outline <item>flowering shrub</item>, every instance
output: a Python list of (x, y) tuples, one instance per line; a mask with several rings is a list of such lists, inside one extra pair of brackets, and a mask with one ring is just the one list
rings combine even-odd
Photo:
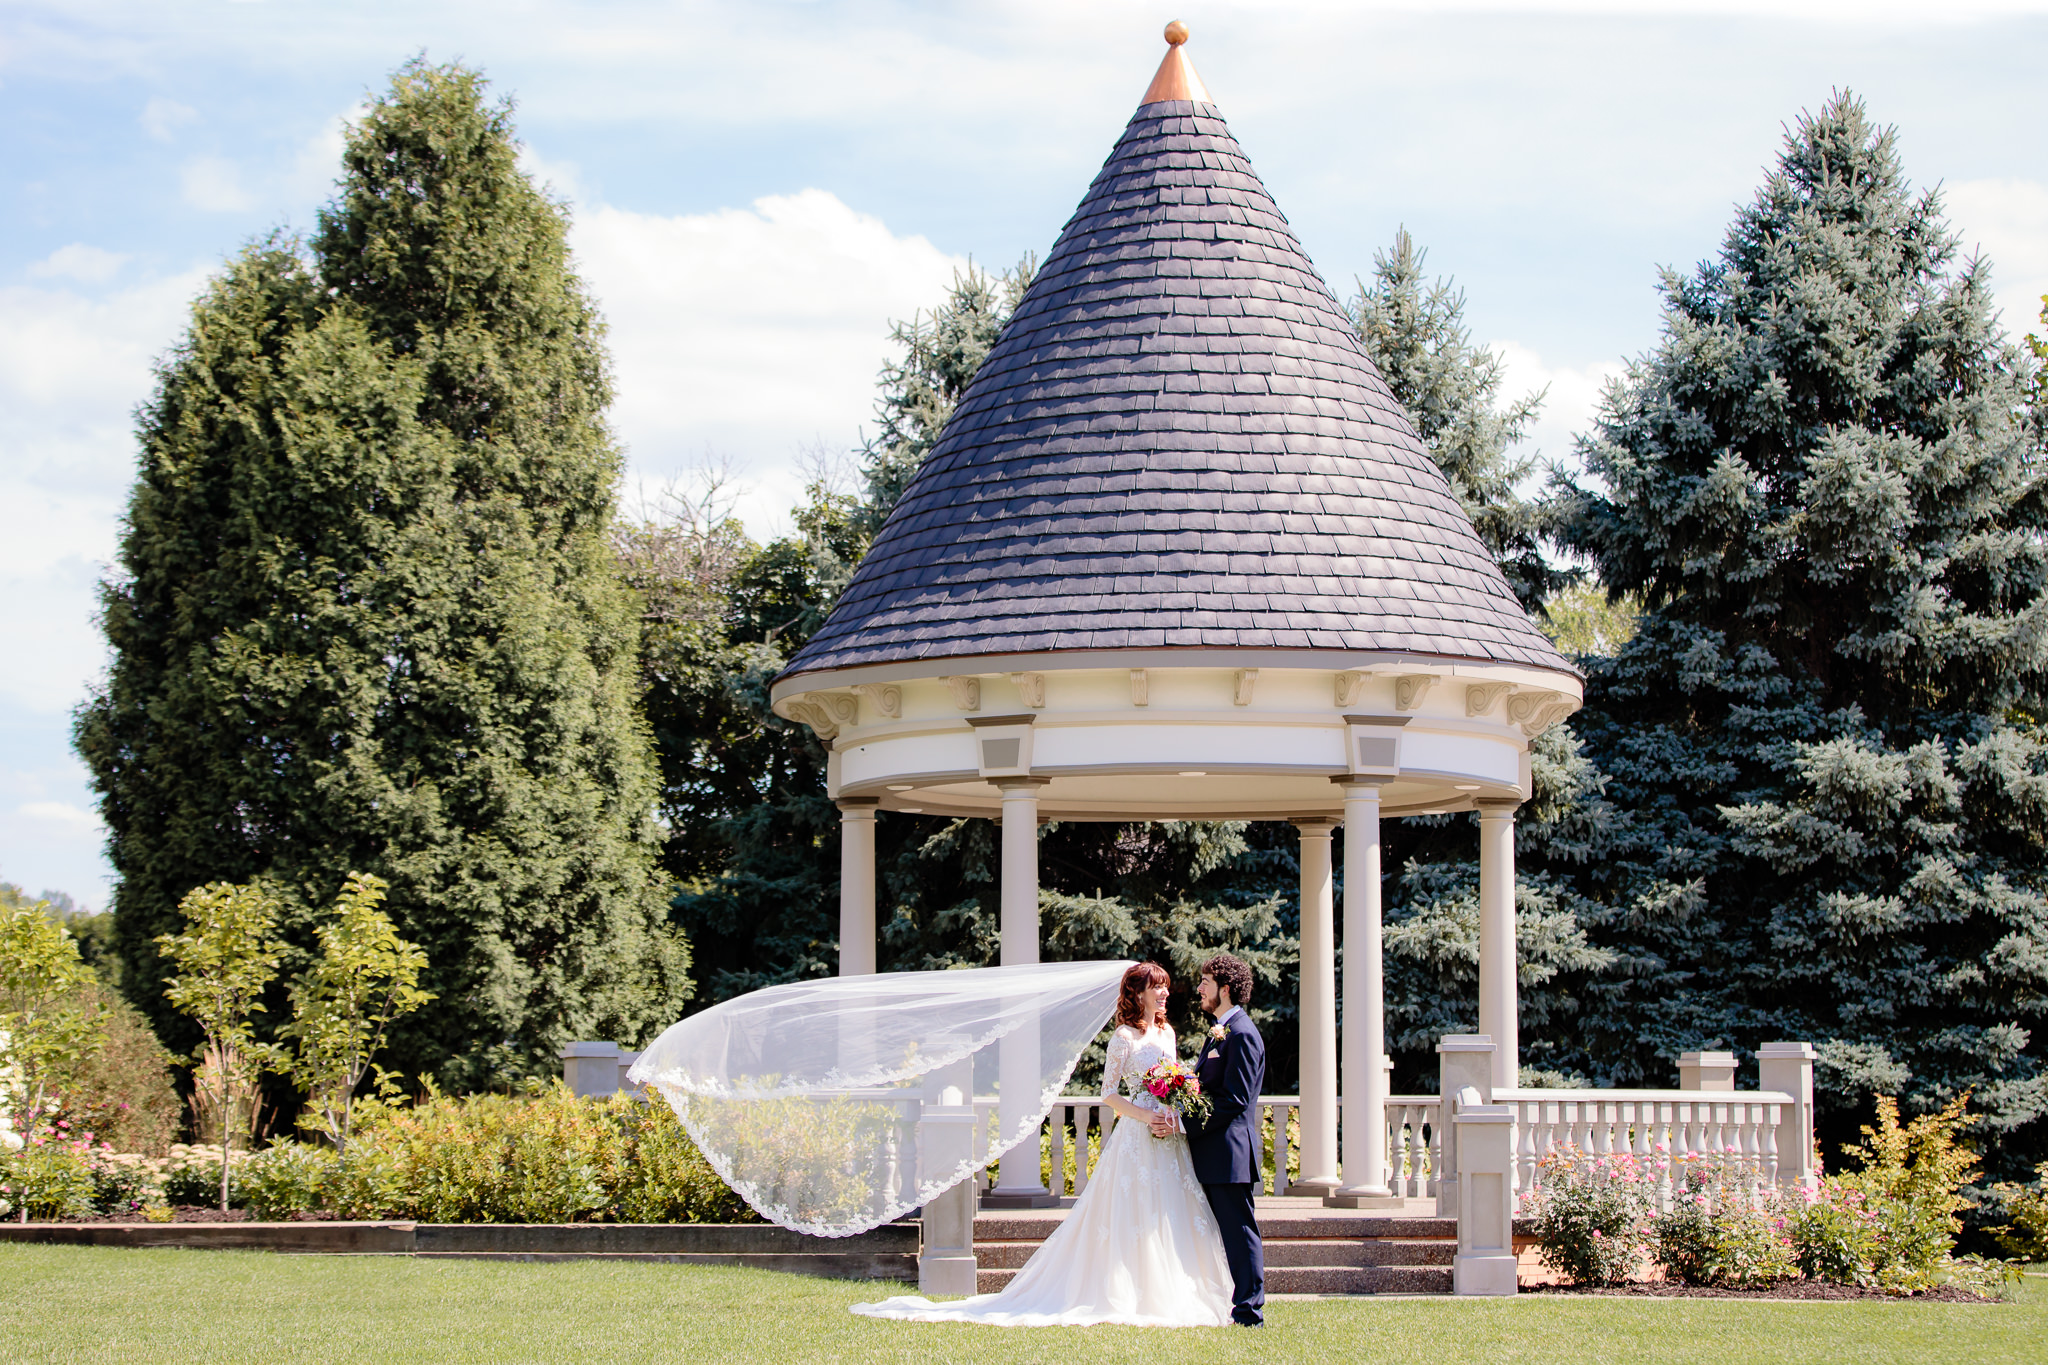
[(1631, 1154), (1589, 1157), (1573, 1146), (1555, 1149), (1539, 1161), (1539, 1186), (1524, 1198), (1522, 1216), (1532, 1219), (1542, 1262), (1577, 1284), (1598, 1286), (1624, 1282), (1633, 1274), (1647, 1248), (1652, 1206), (1651, 1187), (1641, 1163)]
[(1673, 1164), (1677, 1172), (1670, 1210), (1654, 1219), (1653, 1232), (1657, 1258), (1669, 1277), (1685, 1284), (1760, 1287), (1791, 1277), (1794, 1271), (1794, 1250), (1787, 1217), (1775, 1195), (1753, 1195), (1720, 1155), (1685, 1153)]
[(139, 1214), (166, 1205), (162, 1187), (162, 1161), (132, 1154), (115, 1153), (108, 1144), (94, 1150), (90, 1163), (94, 1180), (93, 1207), (97, 1213), (115, 1215)]
[(1824, 1179), (1787, 1221), (1795, 1264), (1801, 1274), (1811, 1279), (1840, 1284), (1868, 1284), (1875, 1243), (1874, 1218), (1862, 1191), (1848, 1187), (1832, 1177)]
[(1947, 1282), (1954, 1240), (1962, 1225), (1956, 1215), (1967, 1203), (1959, 1194), (1981, 1157), (1957, 1144), (1957, 1135), (1964, 1122), (1967, 1093), (1937, 1113), (1921, 1115), (1902, 1125), (1894, 1098), (1877, 1097), (1877, 1127), (1863, 1126), (1864, 1141), (1844, 1150), (1862, 1164), (1860, 1170), (1836, 1177), (1843, 1186), (1862, 1195), (1871, 1218), (1870, 1275), (1873, 1283), (1892, 1290), (1911, 1291)]
[(32, 1128), (21, 1147), (7, 1155), (0, 1167), (10, 1209), (35, 1220), (82, 1216), (94, 1212), (93, 1138), (89, 1133), (73, 1134), (64, 1120)]

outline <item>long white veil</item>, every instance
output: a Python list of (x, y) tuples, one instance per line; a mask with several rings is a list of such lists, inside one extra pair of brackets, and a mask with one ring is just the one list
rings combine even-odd
[[(764, 1218), (797, 1231), (825, 1237), (851, 1236), (889, 1222), (971, 1176), (1012, 1146), (1035, 1136), (1081, 1055), (1109, 1020), (1128, 961), (1071, 963), (838, 977), (772, 987), (727, 1001), (671, 1026), (633, 1065), (628, 1079), (660, 1090), (717, 1173)], [(971, 1066), (973, 1095), (1003, 1097), (1002, 1080), (1023, 1091), (984, 1119), (987, 1143), (973, 1142), (967, 1155), (928, 1159), (916, 1127), (927, 1081), (941, 1071), (964, 1081)]]

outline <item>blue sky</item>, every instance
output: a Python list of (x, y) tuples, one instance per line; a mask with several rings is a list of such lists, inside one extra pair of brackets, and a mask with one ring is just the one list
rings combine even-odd
[(1160, 27), (1177, 16), (1194, 29), (1189, 52), (1258, 169), (1340, 295), (1404, 223), (1467, 292), (1474, 336), (1504, 352), (1516, 388), (1551, 388), (1535, 448), (1563, 457), (1609, 374), (1656, 339), (1658, 265), (1687, 266), (1714, 251), (1734, 205), (1751, 195), (1791, 119), (1846, 86), (1897, 127), (1913, 182), (1944, 185), (1953, 224), (1989, 257), (2009, 325), (2029, 331), (2048, 287), (2048, 0), (1702, 3), (1284, 4), (984, 3), (350, 3), (0, 0), (0, 640), (0, 878), (104, 904), (110, 881), (84, 770), (68, 749), (68, 716), (104, 667), (92, 589), (112, 554), (134, 455), (129, 417), (207, 273), (242, 243), (275, 227), (305, 229), (331, 183), (345, 119), (410, 54), (473, 62), (516, 99), (530, 167), (574, 205), (577, 260), (610, 319), (633, 496), (728, 461), (742, 514), (758, 535), (784, 528), (808, 461), (850, 450), (868, 413), (889, 321), (935, 300), (961, 261), (1001, 266), (1048, 247), (1122, 128), (1161, 54)]

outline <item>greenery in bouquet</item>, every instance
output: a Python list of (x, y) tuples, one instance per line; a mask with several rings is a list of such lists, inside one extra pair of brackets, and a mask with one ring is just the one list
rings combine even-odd
[(1174, 1112), (1185, 1124), (1191, 1120), (1197, 1125), (1205, 1121), (1212, 1111), (1212, 1102), (1202, 1091), (1200, 1083), (1191, 1069), (1177, 1060), (1167, 1059), (1157, 1063), (1133, 1081), (1133, 1093), (1142, 1090)]

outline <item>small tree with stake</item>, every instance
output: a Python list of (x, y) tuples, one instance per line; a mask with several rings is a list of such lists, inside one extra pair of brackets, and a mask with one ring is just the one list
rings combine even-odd
[(260, 1070), (276, 1064), (276, 1049), (256, 1041), (251, 1030), (251, 1015), (264, 1009), (259, 997), (280, 969), (281, 945), (273, 933), (283, 904), (264, 884), (211, 883), (186, 894), (179, 907), (187, 922), (186, 933), (158, 935), (158, 950), (178, 971), (166, 981), (165, 997), (173, 1008), (195, 1020), (206, 1040), (193, 1061), (201, 1064), (210, 1053), (217, 1062), (212, 1074), (221, 1122), (221, 1210), (227, 1211), (235, 1097), (252, 1084)]
[(290, 1073), (309, 1095), (320, 1121), (338, 1151), (345, 1150), (350, 1131), (354, 1095), (385, 1040), (391, 1022), (435, 998), (417, 985), (428, 960), (423, 950), (399, 937), (391, 919), (380, 910), (387, 884), (380, 878), (353, 872), (338, 899), (335, 918), (319, 930), (320, 957), (299, 979), (292, 990), (295, 1018), (284, 1032), (297, 1046)]
[(0, 1064), (10, 1064), (17, 1071), (18, 1131), (26, 1138), (40, 1121), (46, 1100), (101, 1045), (100, 1020), (87, 989), (94, 979), (65, 928), (39, 903), (0, 907)]

